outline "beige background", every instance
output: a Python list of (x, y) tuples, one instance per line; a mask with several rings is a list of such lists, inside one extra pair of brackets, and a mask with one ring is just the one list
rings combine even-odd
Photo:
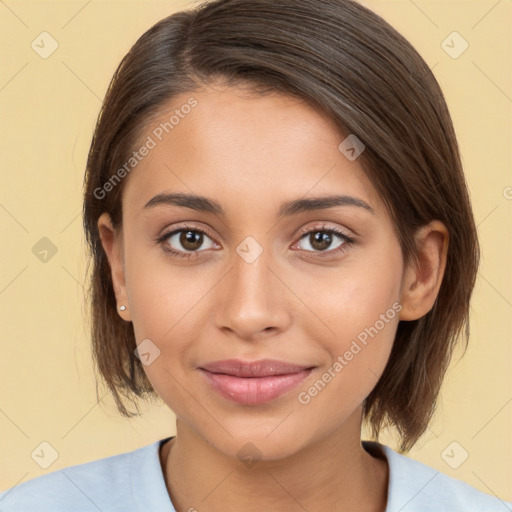
[[(84, 164), (95, 119), (113, 70), (137, 37), (163, 16), (192, 5), (185, 1), (23, 1), (7, 0), (0, 2), (0, 105), (1, 113), (0, 142), (2, 261), (0, 272), (1, 349), (0, 368), (0, 490), (57, 469), (135, 449), (174, 433), (174, 414), (164, 406), (146, 406), (144, 417), (130, 420), (118, 416), (108, 395), (97, 404), (87, 334), (87, 320), (83, 318), (84, 248), (80, 212)], [(413, 457), (489, 493), (512, 501), (512, 409), (511, 362), (512, 308), (511, 273), (512, 181), (510, 155), (512, 96), (510, 22), (512, 15), (512, 1), (367, 0), (362, 2), (383, 16), (412, 42), (433, 69), (446, 95), (458, 135), (484, 254), (472, 305), (470, 348), (462, 360), (455, 360), (446, 378), (436, 419), (411, 453)], [(447, 54), (441, 43), (456, 30), (470, 46), (456, 60)], [(47, 469), (42, 469), (30, 455), (47, 441), (59, 455)], [(31, 251), (43, 236), (49, 238), (58, 251), (44, 263)], [(45, 60), (31, 48), (31, 42), (51, 49), (49, 36), (38, 36), (45, 30), (59, 43), (56, 51)], [(453, 35), (446, 42), (453, 52), (461, 51), (463, 40)], [(467, 452), (470, 456), (456, 469), (451, 468), (461, 462)], [(383, 439), (393, 445), (393, 438)]]

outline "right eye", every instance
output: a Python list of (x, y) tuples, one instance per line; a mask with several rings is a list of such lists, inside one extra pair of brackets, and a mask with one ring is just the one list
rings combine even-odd
[(157, 239), (157, 241), (165, 251), (170, 253), (178, 257), (187, 258), (195, 257), (195, 254), (199, 252), (203, 252), (203, 250), (198, 250), (204, 245), (207, 240), (210, 240), (210, 245), (206, 249), (214, 248), (216, 245), (211, 239), (207, 233), (201, 229), (187, 226), (182, 227), (165, 233)]

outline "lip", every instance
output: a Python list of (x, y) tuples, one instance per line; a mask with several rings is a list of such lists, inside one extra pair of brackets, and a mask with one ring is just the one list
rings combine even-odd
[(218, 392), (227, 399), (243, 404), (252, 405), (264, 403), (274, 399), (293, 389), (309, 375), (314, 367), (294, 364), (278, 360), (266, 359), (255, 361), (244, 361), (236, 359), (229, 359), (205, 364), (199, 367), (200, 372), (204, 375), (208, 383)]

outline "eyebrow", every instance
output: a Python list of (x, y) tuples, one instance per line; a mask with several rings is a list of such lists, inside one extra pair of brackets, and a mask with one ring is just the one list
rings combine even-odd
[[(315, 198), (303, 198), (284, 203), (280, 206), (279, 213), (280, 218), (287, 217), (296, 214), (311, 211), (326, 209), (338, 206), (352, 206), (365, 209), (375, 215), (373, 208), (364, 201), (355, 197), (344, 195), (331, 195)], [(182, 193), (172, 193), (164, 194), (163, 193), (155, 196), (145, 204), (144, 209), (150, 209), (160, 205), (176, 206), (189, 208), (196, 211), (211, 213), (222, 216), (227, 216), (225, 212), (220, 204), (214, 200), (199, 195)]]

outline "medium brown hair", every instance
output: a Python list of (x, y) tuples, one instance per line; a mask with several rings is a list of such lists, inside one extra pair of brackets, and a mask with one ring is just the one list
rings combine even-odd
[(431, 70), (410, 43), (378, 15), (352, 0), (214, 0), (188, 11), (179, 12), (160, 21), (142, 35), (121, 62), (112, 79), (97, 122), (87, 162), (83, 212), (84, 227), (91, 254), (90, 297), (93, 356), (99, 372), (114, 397), (121, 415), (136, 415), (125, 407), (124, 399), (130, 400), (138, 410), (137, 398), (157, 396), (134, 352), (136, 346), (132, 324), (119, 318), (108, 261), (100, 240), (97, 223), (102, 212), (108, 212), (116, 230), (121, 230), (123, 180), (103, 197), (97, 192), (128, 159), (149, 120), (175, 95), (196, 90), (220, 79), (232, 85), (247, 83), (260, 92), (275, 91), (300, 97), (331, 118), (343, 133), (356, 135), (367, 147), (358, 160), (390, 212), (406, 264), (418, 264), (414, 235), (417, 229), (435, 218), (445, 224), (450, 234), (445, 273), (434, 307), (423, 317), (414, 321), (400, 321), (391, 354), (381, 378), (364, 402), (364, 415), (376, 440), (383, 425), (395, 426), (401, 438), (401, 450), (408, 450), (425, 430), (432, 416), (443, 377), (455, 346), (466, 326), (465, 347), (469, 336), (469, 309), (479, 261), (479, 248), (476, 229), (454, 130), (444, 96)]

